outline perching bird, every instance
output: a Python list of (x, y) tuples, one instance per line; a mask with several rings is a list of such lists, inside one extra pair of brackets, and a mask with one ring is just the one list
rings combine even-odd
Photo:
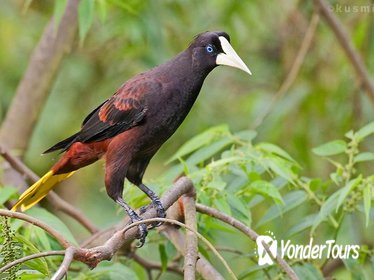
[[(85, 118), (79, 132), (49, 148), (45, 153), (61, 150), (65, 152), (59, 161), (37, 182), (30, 187), (22, 194), (12, 210), (16, 210), (20, 207), (22, 211), (29, 209), (47, 195), (54, 185), (66, 179), (79, 169), (93, 163), (101, 158), (105, 158), (105, 183), (107, 194), (127, 212), (132, 222), (142, 220), (129, 206), (122, 197), (125, 178), (138, 187), (151, 199), (160, 217), (165, 217), (165, 212), (160, 200), (155, 193), (142, 183), (144, 173), (151, 159), (165, 141), (173, 134), (183, 121), (193, 105), (208, 74), (218, 65), (225, 65), (238, 68), (250, 74), (250, 71), (231, 46), (229, 35), (224, 32), (206, 32), (197, 35), (188, 48), (169, 61), (146, 72), (140, 74), (127, 81), (117, 90), (115, 94), (100, 105)], [(139, 228), (140, 241), (143, 245), (147, 232), (147, 228), (143, 223)]]

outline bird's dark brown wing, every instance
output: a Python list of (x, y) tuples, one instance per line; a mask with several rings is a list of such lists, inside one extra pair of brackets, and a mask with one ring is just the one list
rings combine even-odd
[(104, 103), (87, 119), (85, 121), (80, 132), (77, 140), (81, 142), (86, 142), (101, 141), (115, 136), (120, 133), (125, 131), (138, 124), (144, 117), (146, 112), (146, 108), (142, 101), (136, 98), (127, 96), (123, 97), (120, 95), (114, 95)]
[(147, 109), (145, 102), (145, 96), (152, 92), (156, 92), (161, 90), (161, 84), (153, 80), (148, 80), (142, 77), (124, 84), (111, 98), (107, 100), (90, 113), (84, 120), (80, 131), (68, 138), (58, 143), (43, 153), (48, 153), (53, 151), (60, 150), (66, 151), (74, 142), (81, 142), (85, 143), (102, 141), (113, 137), (139, 124), (144, 119)]

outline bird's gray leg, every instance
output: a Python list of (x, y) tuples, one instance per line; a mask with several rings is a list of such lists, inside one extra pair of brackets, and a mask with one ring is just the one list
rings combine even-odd
[[(115, 200), (126, 212), (130, 218), (132, 222), (142, 221), (142, 218), (138, 216), (134, 210), (121, 198), (120, 197)], [(140, 244), (136, 247), (141, 247), (144, 245), (145, 239), (148, 233), (147, 228), (148, 227), (144, 224), (139, 224), (138, 229), (139, 227), (139, 238)]]
[[(152, 205), (156, 208), (157, 212), (159, 218), (164, 218), (166, 217), (166, 213), (164, 208), (159, 198), (152, 190), (142, 183), (141, 182), (138, 186), (151, 200), (152, 202), (151, 206)], [(161, 222), (153, 224), (152, 223), (152, 228), (155, 227), (159, 226), (163, 223)], [(146, 206), (147, 207), (143, 207), (140, 209), (140, 213), (144, 213), (148, 207)]]

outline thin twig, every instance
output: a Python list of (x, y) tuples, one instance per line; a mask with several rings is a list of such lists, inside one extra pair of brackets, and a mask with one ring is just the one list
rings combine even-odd
[(77, 248), (70, 246), (72, 247), (68, 247), (65, 252), (65, 256), (63, 261), (59, 268), (56, 272), (51, 279), (52, 280), (59, 280), (63, 278), (67, 273), (69, 269), (70, 265), (74, 259), (74, 254), (76, 253), (77, 249)]
[(324, 18), (326, 22), (334, 33), (340, 44), (354, 68), (359, 78), (362, 82), (370, 99), (374, 104), (374, 85), (370, 77), (370, 75), (365, 65), (361, 56), (355, 47), (350, 39), (348, 34), (343, 25), (338, 18), (324, 0), (314, 0), (314, 2), (318, 8), (319, 11)]
[[(196, 206), (197, 211), (201, 213), (206, 214), (210, 216), (218, 219), (230, 225), (239, 230), (248, 236), (255, 242), (258, 236), (258, 234), (254, 231), (245, 225), (241, 222), (232, 217), (221, 212), (213, 208), (197, 203)], [(295, 272), (287, 262), (282, 259), (279, 255), (275, 256), (271, 253), (269, 246), (263, 241), (263, 246), (267, 252), (272, 258), (276, 260), (280, 267), (283, 269), (290, 279), (295, 280), (299, 279)]]
[[(68, 215), (77, 221), (91, 233), (94, 233), (98, 231), (98, 228), (92, 223), (90, 221), (82, 212), (61, 198), (55, 193), (52, 190), (47, 196), (48, 201), (55, 209), (60, 211)], [(27, 177), (30, 181), (34, 183), (40, 179), (35, 173), (31, 170), (18, 158), (9, 153), (4, 147), (0, 145), (0, 155), (18, 172), (22, 175)]]
[(40, 227), (56, 239), (60, 244), (62, 246), (66, 249), (67, 248), (72, 245), (60, 234), (60, 233), (43, 222), (33, 217), (26, 215), (27, 214), (12, 211), (3, 209), (0, 209), (0, 216), (5, 216), (7, 217), (19, 219), (27, 222), (33, 225)]
[(12, 267), (17, 265), (28, 261), (33, 259), (50, 256), (63, 255), (65, 254), (65, 250), (62, 250), (58, 251), (50, 251), (37, 253), (23, 257), (7, 264), (4, 266), (0, 268), (0, 273), (2, 273), (6, 271)]
[[(184, 264), (184, 280), (196, 280), (196, 263), (198, 255), (198, 244), (197, 235), (191, 231), (186, 231), (186, 244)], [(185, 224), (196, 232), (197, 232), (196, 212), (195, 201), (195, 193), (191, 194), (183, 195), (182, 200), (184, 209), (183, 211), (185, 219)]]
[(256, 128), (262, 124), (265, 119), (271, 112), (276, 102), (285, 95), (292, 85), (296, 79), (299, 73), (301, 67), (305, 59), (307, 53), (310, 47), (317, 27), (319, 22), (319, 17), (318, 13), (314, 13), (311, 19), (303, 40), (300, 47), (295, 59), (287, 76), (283, 83), (281, 85), (279, 89), (273, 96), (267, 107), (263, 109), (254, 122), (253, 128)]

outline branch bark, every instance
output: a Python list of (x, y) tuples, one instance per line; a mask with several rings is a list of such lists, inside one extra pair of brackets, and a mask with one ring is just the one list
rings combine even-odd
[[(196, 280), (195, 270), (196, 272), (196, 264), (198, 256), (198, 239), (196, 235), (191, 231), (187, 231), (186, 234), (185, 263), (184, 261), (184, 280)], [(183, 195), (182, 199), (184, 210), (185, 224), (197, 232), (196, 214), (195, 199), (195, 193), (191, 193), (193, 194)]]
[(324, 0), (313, 0), (318, 9), (320, 13), (324, 18), (326, 22), (334, 33), (339, 42), (347, 56), (354, 68), (359, 78), (362, 82), (371, 101), (374, 103), (374, 85), (372, 81), (361, 56), (355, 47), (350, 39), (348, 34), (343, 25)]

